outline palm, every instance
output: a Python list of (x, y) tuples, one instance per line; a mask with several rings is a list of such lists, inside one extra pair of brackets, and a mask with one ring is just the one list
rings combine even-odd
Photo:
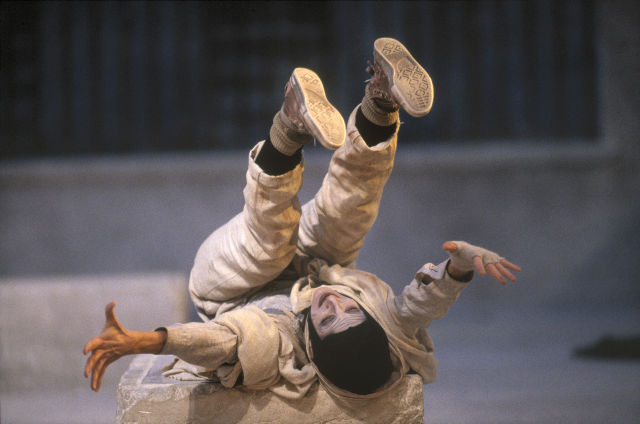
[(131, 338), (127, 330), (120, 324), (113, 311), (115, 305), (115, 301), (106, 306), (105, 311), (106, 320), (105, 325), (101, 333), (89, 341), (85, 346), (83, 352), (85, 355), (91, 351), (91, 355), (87, 361), (84, 374), (87, 378), (91, 373), (91, 386), (94, 391), (98, 391), (105, 371), (108, 365), (123, 356), (131, 352), (133, 345)]

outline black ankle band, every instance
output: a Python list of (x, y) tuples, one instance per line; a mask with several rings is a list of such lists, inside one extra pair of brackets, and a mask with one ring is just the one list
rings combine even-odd
[(275, 148), (268, 136), (255, 160), (256, 163), (266, 174), (274, 176), (284, 174), (294, 169), (302, 160), (301, 148), (294, 153), (293, 155), (289, 156), (282, 153)]
[(366, 144), (370, 147), (374, 146), (379, 143), (387, 140), (395, 133), (397, 126), (397, 122), (388, 126), (378, 126), (367, 119), (359, 107), (356, 116), (356, 127)]

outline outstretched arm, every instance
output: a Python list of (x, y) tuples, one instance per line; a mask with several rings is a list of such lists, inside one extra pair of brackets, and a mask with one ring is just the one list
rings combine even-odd
[(158, 330), (150, 332), (131, 331), (126, 329), (120, 324), (113, 311), (116, 303), (112, 302), (105, 307), (106, 322), (102, 332), (87, 343), (82, 351), (85, 355), (91, 352), (86, 364), (84, 374), (87, 379), (91, 373), (91, 388), (97, 392), (100, 387), (105, 371), (108, 365), (125, 355), (147, 353), (157, 354), (161, 351), (166, 341), (167, 335), (166, 330)]
[(450, 259), (438, 265), (427, 264), (418, 271), (413, 281), (403, 289), (401, 294), (393, 299), (394, 307), (407, 329), (407, 333), (413, 335), (418, 329), (427, 327), (431, 322), (444, 316), (473, 276), (474, 271), (481, 275), (488, 274), (502, 284), (506, 284), (507, 280), (514, 282), (516, 278), (511, 271), (519, 272), (520, 268), (492, 251), (460, 241), (448, 241), (443, 244), (443, 249), (449, 253)]

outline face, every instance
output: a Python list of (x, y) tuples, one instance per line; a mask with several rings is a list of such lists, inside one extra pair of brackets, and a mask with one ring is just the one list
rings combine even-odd
[(312, 297), (312, 302), (310, 312), (312, 322), (320, 339), (324, 339), (328, 335), (341, 332), (351, 327), (356, 326), (364, 322), (366, 318), (364, 313), (353, 299), (340, 294), (327, 286), (322, 286), (315, 291)]

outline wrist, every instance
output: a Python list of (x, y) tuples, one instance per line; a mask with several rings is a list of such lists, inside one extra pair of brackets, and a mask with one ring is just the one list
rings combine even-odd
[(464, 270), (457, 268), (450, 260), (447, 265), (446, 270), (450, 277), (457, 281), (466, 282), (470, 282), (473, 277), (473, 270)]
[(139, 332), (135, 331), (131, 334), (134, 339), (132, 354), (158, 354), (163, 348), (167, 338), (166, 330), (162, 329), (150, 332)]

